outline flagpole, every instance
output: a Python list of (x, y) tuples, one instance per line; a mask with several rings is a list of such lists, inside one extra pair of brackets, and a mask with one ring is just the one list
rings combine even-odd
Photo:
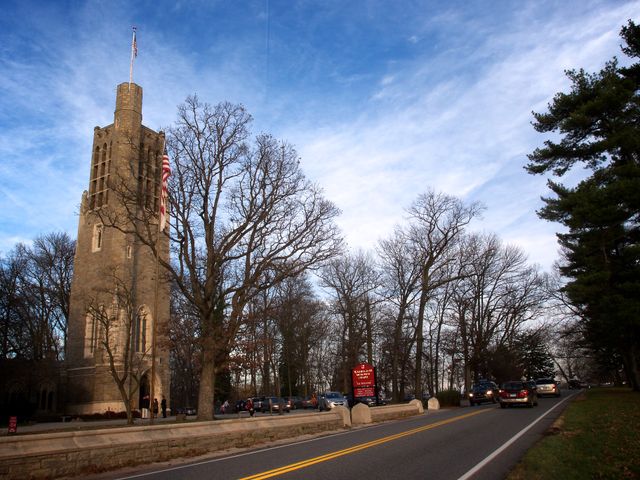
[(133, 31), (132, 36), (131, 52), (130, 65), (129, 88), (133, 82), (133, 70), (134, 58), (137, 57), (137, 51), (136, 32), (136, 28), (134, 25), (132, 28)]

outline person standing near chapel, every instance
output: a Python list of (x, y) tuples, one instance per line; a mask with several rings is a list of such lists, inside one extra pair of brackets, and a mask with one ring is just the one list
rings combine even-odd
[(164, 395), (162, 396), (161, 405), (162, 417), (165, 418), (167, 417), (167, 402), (165, 397)]
[(142, 399), (141, 404), (140, 402), (141, 410), (141, 417), (144, 419), (149, 418), (150, 398), (148, 394), (146, 394)]

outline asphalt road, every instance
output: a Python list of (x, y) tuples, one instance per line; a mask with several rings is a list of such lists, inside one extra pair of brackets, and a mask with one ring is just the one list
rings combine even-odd
[(313, 480), (372, 479), (489, 479), (494, 480), (503, 478), (522, 456), (544, 433), (561, 413), (573, 393), (565, 392), (562, 398), (540, 398), (538, 407), (530, 408), (522, 407), (503, 409), (493, 404), (457, 409), (430, 411), (423, 416), (354, 429), (350, 431), (298, 442), (189, 463), (158, 466), (142, 466), (134, 472), (102, 474), (99, 478), (140, 478), (157, 480), (180, 479), (256, 479), (272, 478)]

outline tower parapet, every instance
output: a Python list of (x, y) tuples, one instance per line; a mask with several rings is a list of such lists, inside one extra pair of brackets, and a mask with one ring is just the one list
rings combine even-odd
[(116, 102), (116, 108), (114, 114), (114, 124), (117, 130), (124, 130), (137, 129), (142, 126), (142, 105), (143, 93), (142, 88), (134, 83), (122, 83), (117, 87)]

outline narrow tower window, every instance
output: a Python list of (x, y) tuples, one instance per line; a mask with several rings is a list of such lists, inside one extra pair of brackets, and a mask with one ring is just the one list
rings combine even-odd
[(91, 357), (95, 350), (97, 342), (98, 326), (98, 321), (93, 314), (88, 314), (86, 318), (85, 331), (84, 356), (86, 358)]
[(95, 224), (94, 227), (92, 246), (92, 251), (95, 252), (100, 251), (102, 247), (103, 241), (104, 228), (102, 224)]
[(147, 317), (146, 312), (142, 309), (140, 309), (136, 318), (136, 322), (134, 332), (134, 348), (136, 352), (144, 353), (146, 349), (146, 343)]

